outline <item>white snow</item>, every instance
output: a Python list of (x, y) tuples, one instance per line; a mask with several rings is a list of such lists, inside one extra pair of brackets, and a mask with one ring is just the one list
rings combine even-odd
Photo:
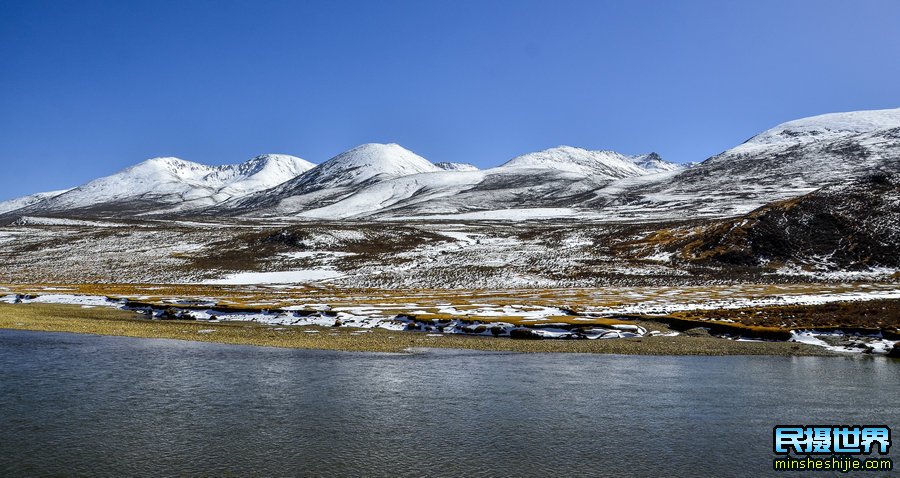
[(434, 165), (443, 170), (450, 171), (476, 171), (480, 169), (472, 164), (467, 163), (445, 162), (439, 162)]
[(387, 219), (400, 221), (407, 220), (437, 219), (444, 220), (525, 220), (551, 218), (556, 218), (577, 217), (584, 218), (594, 216), (590, 213), (573, 208), (511, 208), (509, 209), (492, 210), (452, 214), (444, 214), (409, 216), (394, 217)]
[(344, 275), (334, 270), (324, 269), (307, 269), (301, 270), (275, 272), (244, 272), (232, 274), (222, 279), (208, 280), (202, 284), (221, 285), (277, 284), (308, 283), (341, 277)]
[(30, 216), (22, 216), (13, 223), (18, 226), (32, 225), (49, 226), (72, 226), (95, 227), (134, 227), (127, 224), (108, 221), (93, 221), (72, 219)]
[(516, 316), (528, 320), (544, 320), (549, 317), (555, 317), (568, 315), (565, 312), (555, 307), (518, 305), (494, 306), (462, 309), (449, 305), (438, 308), (438, 313), (459, 316), (470, 316), (493, 317)]
[[(821, 332), (813, 330), (800, 330), (791, 332), (791, 341), (822, 347), (832, 351), (846, 353), (859, 353), (867, 349), (860, 347), (853, 347), (842, 345), (832, 345), (821, 338), (824, 337), (847, 338), (841, 331), (827, 332)], [(894, 345), (895, 341), (883, 338), (879, 335), (875, 336), (870, 336), (854, 334), (850, 336), (853, 342), (870, 347), (872, 352), (876, 354), (885, 354), (889, 352)]]
[(876, 267), (865, 270), (858, 270), (854, 271), (844, 270), (807, 270), (795, 265), (787, 265), (778, 269), (770, 275), (778, 275), (797, 276), (813, 278), (821, 280), (855, 280), (878, 279), (892, 276), (895, 274), (900, 273), (900, 269), (884, 267)]
[(360, 190), (349, 196), (333, 204), (299, 213), (299, 217), (316, 218), (348, 218), (384, 210), (400, 202), (415, 197), (415, 202), (423, 202), (453, 195), (482, 181), (486, 173), (479, 171), (440, 171), (409, 175), (376, 183)]
[(357, 255), (354, 253), (336, 251), (316, 250), (306, 250), (304, 251), (300, 251), (281, 253), (278, 255), (291, 259), (301, 259), (314, 258), (325, 259)]
[[(81, 295), (67, 294), (47, 294), (38, 296), (30, 299), (19, 299), (21, 303), (67, 304), (96, 307), (96, 306), (113, 307), (121, 307), (120, 301), (114, 301), (104, 296)], [(8, 295), (0, 298), (0, 302), (15, 303), (17, 299), (15, 295)]]
[(474, 234), (456, 231), (434, 231), (440, 234), (454, 239), (459, 242), (466, 244), (475, 244), (477, 240), (472, 237)]
[[(896, 289), (810, 294), (792, 294), (774, 295), (756, 298), (737, 298), (691, 302), (677, 301), (665, 298), (658, 300), (648, 300), (633, 304), (610, 307), (602, 307), (590, 308), (591, 312), (600, 315), (635, 314), (667, 314), (680, 311), (733, 309), (770, 306), (799, 305), (818, 305), (846, 301), (862, 301), (884, 299), (900, 299), (900, 288)], [(680, 295), (680, 291), (676, 289), (670, 292), (673, 296)]]

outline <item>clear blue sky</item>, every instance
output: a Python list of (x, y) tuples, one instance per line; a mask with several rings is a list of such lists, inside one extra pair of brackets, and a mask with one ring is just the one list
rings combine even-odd
[(0, 0), (0, 199), (77, 185), (150, 157), (170, 155), (209, 164), (235, 163), (265, 152), (290, 153), (317, 163), (363, 142), (397, 142), (433, 161), (462, 161), (490, 167), (521, 153), (563, 144), (628, 153), (655, 151), (674, 162), (700, 161), (780, 122), (824, 112), (900, 107), (900, 0), (724, 1), (463, 1), (459, 0), (375, 1), (79, 1)]

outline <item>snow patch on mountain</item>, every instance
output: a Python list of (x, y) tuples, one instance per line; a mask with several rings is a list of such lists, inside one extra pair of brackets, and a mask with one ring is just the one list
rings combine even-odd
[(439, 168), (446, 171), (476, 171), (480, 169), (473, 165), (468, 163), (446, 162), (439, 162), (434, 164)]
[(382, 212), (402, 202), (404, 206), (434, 201), (453, 196), (481, 182), (486, 174), (481, 171), (441, 171), (415, 174), (373, 184), (331, 205), (310, 210), (299, 214), (303, 218), (339, 219), (362, 216), (377, 212)]
[(416, 216), (390, 217), (383, 219), (391, 221), (426, 220), (486, 220), (509, 221), (518, 221), (560, 218), (598, 219), (596, 212), (587, 212), (573, 208), (509, 208), (452, 214), (440, 214)]

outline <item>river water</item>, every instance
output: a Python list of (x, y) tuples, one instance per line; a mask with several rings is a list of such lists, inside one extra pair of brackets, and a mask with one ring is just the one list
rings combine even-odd
[(772, 427), (777, 424), (879, 424), (900, 426), (900, 362), (885, 358), (765, 357), (675, 357), (426, 351), (415, 354), (342, 353), (224, 345), (194, 342), (0, 330), (0, 476), (188, 476), (764, 476), (772, 474)]

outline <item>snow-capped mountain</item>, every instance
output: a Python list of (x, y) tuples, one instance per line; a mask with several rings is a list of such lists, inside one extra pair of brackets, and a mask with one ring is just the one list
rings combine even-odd
[(109, 176), (103, 177), (59, 194), (47, 197), (23, 207), (8, 212), (23, 215), (69, 213), (76, 211), (99, 213), (119, 213), (140, 214), (184, 211), (212, 205), (261, 190), (269, 189), (315, 166), (302, 159), (286, 155), (261, 155), (238, 165), (208, 166), (172, 157), (153, 158)]
[(446, 162), (439, 162), (434, 165), (442, 170), (449, 171), (476, 171), (480, 169), (473, 165), (468, 163)]
[(787, 122), (759, 134), (742, 144), (710, 158), (669, 178), (649, 184), (644, 183), (622, 189), (599, 189), (596, 194), (597, 198), (587, 203), (589, 207), (610, 211), (614, 215), (624, 211), (639, 211), (639, 218), (712, 217), (725, 217), (743, 214), (773, 201), (797, 197), (823, 187), (856, 179), (877, 171), (900, 172), (900, 109), (828, 114)]

